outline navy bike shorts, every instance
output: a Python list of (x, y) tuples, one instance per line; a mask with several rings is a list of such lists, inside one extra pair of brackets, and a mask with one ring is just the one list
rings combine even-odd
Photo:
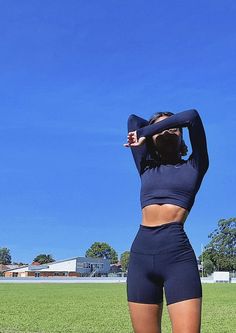
[(158, 226), (145, 226), (140, 224), (137, 234), (131, 246), (130, 251), (126, 288), (128, 301), (133, 302), (151, 304), (158, 304), (163, 302), (163, 287), (165, 292), (166, 305), (189, 299), (202, 297), (202, 289), (196, 256), (185, 232), (182, 222), (171, 222)]

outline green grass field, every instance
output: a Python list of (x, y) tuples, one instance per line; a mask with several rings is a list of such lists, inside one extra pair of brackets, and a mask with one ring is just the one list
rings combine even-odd
[[(133, 333), (128, 310), (128, 306), (126, 298), (126, 283), (114, 284), (99, 283), (67, 284), (12, 284), (0, 284), (0, 333), (16, 333), (24, 332), (31, 333), (35, 332), (40, 333), (52, 333), (56, 332), (71, 333)], [(229, 333), (236, 332), (236, 284), (203, 284), (203, 302), (202, 333)], [(165, 305), (163, 316), (163, 333), (167, 333), (171, 332), (171, 327), (168, 316), (166, 307)]]

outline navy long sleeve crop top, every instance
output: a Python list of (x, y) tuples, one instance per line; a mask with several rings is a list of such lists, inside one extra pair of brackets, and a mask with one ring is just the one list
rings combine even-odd
[[(132, 154), (141, 179), (141, 189), (140, 194), (141, 208), (155, 203), (160, 204), (168, 203), (177, 205), (186, 209), (190, 212), (204, 176), (209, 166), (209, 162), (205, 132), (199, 113), (196, 110), (192, 109), (177, 113), (153, 124), (149, 125), (148, 121), (136, 115), (131, 114), (128, 119), (128, 132), (137, 131), (137, 140), (141, 137), (146, 137), (145, 142), (139, 146), (131, 146)], [(151, 142), (152, 136), (167, 129), (175, 128), (186, 127), (188, 128), (192, 152), (187, 161), (182, 159), (180, 163), (176, 164), (161, 164), (153, 154), (154, 145)]]

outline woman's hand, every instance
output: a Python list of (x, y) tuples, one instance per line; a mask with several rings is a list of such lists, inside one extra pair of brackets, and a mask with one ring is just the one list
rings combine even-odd
[(137, 131), (131, 131), (133, 132), (129, 132), (127, 138), (127, 143), (122, 145), (125, 147), (139, 146), (142, 145), (144, 143), (146, 138), (144, 137), (140, 137), (138, 141), (137, 138)]

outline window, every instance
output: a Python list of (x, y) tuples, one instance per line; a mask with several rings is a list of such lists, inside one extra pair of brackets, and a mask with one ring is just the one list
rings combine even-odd
[(83, 263), (83, 268), (90, 268), (90, 263), (86, 262)]
[(84, 267), (84, 263), (82, 262), (77, 262), (77, 268), (83, 268)]

